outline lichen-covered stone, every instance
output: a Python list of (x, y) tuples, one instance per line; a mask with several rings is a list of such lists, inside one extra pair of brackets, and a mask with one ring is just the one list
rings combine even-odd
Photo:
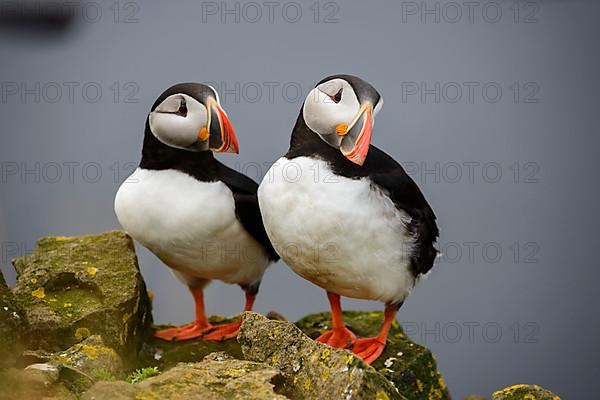
[[(223, 352), (234, 358), (243, 359), (240, 345), (235, 340), (231, 340), (219, 342), (215, 341), (204, 341), (201, 339), (167, 342), (163, 340), (151, 337), (144, 345), (139, 354), (139, 359), (136, 368), (143, 367), (155, 366), (163, 371), (175, 366), (179, 363), (184, 362), (190, 363), (202, 361), (207, 355), (217, 352)], [(164, 325), (156, 328), (164, 329), (170, 326)], [(210, 317), (211, 322), (217, 322), (215, 317)]]
[(18, 304), (24, 311), (24, 319), (28, 326), (27, 340), (29, 348), (59, 351), (67, 348), (94, 334), (99, 334), (108, 346), (124, 354), (135, 354), (146, 337), (150, 334), (151, 319), (151, 307), (144, 282), (140, 273), (132, 240), (124, 232), (114, 231), (100, 234), (78, 237), (50, 237), (39, 240), (33, 254), (15, 259), (13, 263), (17, 272), (17, 282), (13, 291)]
[[(391, 381), (401, 394), (410, 400), (440, 400), (451, 399), (442, 377), (437, 370), (436, 362), (430, 350), (411, 341), (403, 332), (398, 323), (394, 321), (390, 330), (385, 350), (371, 366)], [(361, 312), (347, 311), (343, 313), (345, 325), (360, 337), (372, 337), (377, 335), (384, 318), (382, 312)], [(296, 323), (303, 332), (313, 339), (319, 336), (324, 331), (330, 328), (331, 320), (330, 313), (320, 313), (307, 316)]]
[(264, 363), (280, 370), (283, 378), (279, 392), (291, 398), (306, 399), (405, 399), (384, 377), (353, 354), (345, 350), (332, 348), (312, 340), (305, 335), (292, 323), (267, 319), (259, 314), (249, 312), (244, 314), (244, 320), (238, 337), (245, 359)]
[(112, 349), (105, 346), (100, 336), (94, 335), (74, 345), (68, 349), (57, 353), (50, 353), (42, 350), (32, 351), (25, 351), (20, 359), (20, 364), (30, 364), (25, 370), (33, 369), (37, 366), (47, 366), (56, 371), (58, 383), (74, 394), (78, 394), (88, 389), (97, 381), (108, 379), (113, 380), (125, 377), (125, 370), (120, 356)]
[(11, 291), (5, 281), (2, 273), (0, 270), (0, 367), (8, 367), (14, 362), (14, 358), (18, 353), (21, 346), (20, 341), (24, 327), (22, 315), (22, 311), (18, 306)]
[(536, 385), (532, 385), (518, 384), (493, 393), (492, 400), (560, 400), (560, 397), (546, 389)]
[[(126, 386), (121, 382), (107, 382), (97, 383), (83, 395), (83, 400), (159, 400), (199, 400), (236, 399), (262, 400), (267, 399), (282, 400), (287, 398), (274, 392), (274, 381), (279, 375), (279, 371), (263, 364), (233, 359), (224, 353), (214, 353), (201, 362), (180, 364), (158, 376), (146, 379), (139, 383)], [(119, 397), (115, 397), (115, 393), (119, 393)]]
[(95, 380), (98, 375), (109, 375), (115, 378), (125, 378), (125, 373), (124, 366), (121, 357), (111, 348), (105, 346), (100, 335), (93, 335), (63, 351), (55, 353), (50, 353), (43, 351), (25, 351), (22, 358), (25, 361), (29, 360), (51, 362), (55, 364), (78, 372)]

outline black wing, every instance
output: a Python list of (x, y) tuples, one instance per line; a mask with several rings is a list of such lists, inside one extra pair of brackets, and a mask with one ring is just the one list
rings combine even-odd
[(415, 275), (427, 273), (432, 268), (437, 252), (434, 244), (439, 234), (436, 222), (436, 216), (417, 185), (406, 173), (400, 164), (375, 146), (371, 146), (363, 168), (372, 181), (386, 191), (396, 206), (406, 212), (412, 219), (408, 229), (416, 235), (416, 250), (411, 261), (411, 267)]
[(275, 261), (279, 260), (279, 256), (275, 251), (266, 233), (263, 223), (258, 202), (257, 195), (258, 184), (248, 177), (226, 166), (221, 164), (219, 172), (219, 180), (226, 184), (233, 193), (235, 204), (236, 215), (249, 234), (262, 245), (267, 252), (270, 260)]

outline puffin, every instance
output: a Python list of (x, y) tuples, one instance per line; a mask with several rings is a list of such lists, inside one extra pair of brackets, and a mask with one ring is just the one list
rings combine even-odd
[[(384, 350), (388, 333), (396, 314), (416, 283), (431, 270), (437, 255), (436, 243), (438, 234), (435, 214), (417, 185), (393, 158), (370, 143), (374, 118), (383, 105), (382, 97), (374, 87), (359, 77), (342, 74), (325, 77), (310, 91), (303, 104), (292, 133), (288, 152), (273, 164), (259, 186), (258, 199), (266, 231), (277, 252), (295, 273), (326, 290), (331, 309), (331, 328), (315, 340), (333, 347), (350, 349), (370, 365)], [(385, 303), (384, 320), (377, 337), (359, 338), (343, 324), (340, 296), (379, 301)]]
[(224, 165), (215, 158), (213, 152), (238, 153), (238, 144), (231, 122), (220, 104), (218, 94), (212, 87), (198, 83), (179, 83), (165, 90), (153, 104), (146, 120), (141, 160), (137, 169), (119, 188), (115, 196), (114, 209), (119, 222), (128, 234), (158, 257), (191, 292), (195, 303), (195, 322), (180, 327), (155, 331), (155, 337), (169, 341), (197, 339), (220, 341), (236, 338), (241, 322), (241, 318), (229, 323), (213, 325), (208, 321), (205, 311), (203, 290), (210, 281), (216, 280), (239, 285), (246, 294), (245, 312), (251, 310), (265, 270), (273, 262), (279, 259), (265, 232), (257, 200), (258, 184), (250, 178)]

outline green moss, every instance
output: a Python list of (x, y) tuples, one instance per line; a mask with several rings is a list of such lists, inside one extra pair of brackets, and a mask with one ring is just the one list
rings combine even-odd
[(68, 347), (86, 337), (75, 333), (85, 328), (92, 334), (100, 334), (105, 342), (123, 355), (134, 356), (150, 333), (151, 317), (151, 305), (139, 270), (132, 240), (121, 231), (113, 231), (100, 234), (69, 238), (55, 237), (41, 239), (37, 244), (33, 254), (12, 260), (17, 272), (17, 282), (14, 291), (17, 302), (25, 310), (25, 320), (30, 325), (29, 346), (55, 352)]
[(492, 396), (492, 400), (560, 400), (560, 397), (549, 391), (537, 385), (533, 385), (517, 384), (498, 391), (494, 392)]
[(130, 374), (126, 379), (127, 382), (134, 384), (138, 383), (148, 378), (161, 374), (157, 367), (147, 367), (145, 368), (139, 369)]
[[(386, 347), (383, 354), (371, 365), (384, 377), (393, 383), (397, 390), (409, 400), (440, 400), (451, 399), (442, 377), (437, 370), (436, 362), (428, 349), (412, 342), (403, 332), (399, 324), (395, 320), (390, 330)], [(345, 311), (343, 315), (345, 324), (359, 337), (372, 337), (377, 335), (384, 317), (382, 312), (367, 312)], [(305, 317), (296, 323), (299, 328), (310, 337), (314, 339), (321, 335), (325, 330), (331, 329), (330, 313), (319, 313)]]
[(117, 380), (116, 376), (109, 370), (106, 368), (99, 368), (95, 369), (90, 372), (90, 376), (96, 381), (113, 381)]

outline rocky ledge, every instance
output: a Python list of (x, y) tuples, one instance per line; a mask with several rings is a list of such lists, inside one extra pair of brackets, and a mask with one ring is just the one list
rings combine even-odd
[[(139, 270), (132, 240), (121, 231), (78, 237), (52, 237), (39, 240), (33, 254), (13, 260), (17, 275), (16, 287), (9, 288), (0, 275), (0, 399), (84, 399), (88, 400), (203, 399), (451, 399), (430, 350), (410, 341), (396, 322), (392, 327), (384, 354), (370, 366), (347, 350), (335, 349), (311, 340), (329, 328), (329, 313), (313, 314), (293, 324), (274, 313), (264, 316), (251, 312), (245, 313), (238, 340), (219, 343), (196, 340), (178, 343), (168, 343), (152, 338), (151, 300)], [(555, 400), (559, 397), (537, 386), (517, 385), (493, 393), (492, 400)], [(384, 316), (377, 312), (346, 312), (344, 318), (350, 328), (360, 336), (374, 336)], [(212, 317), (213, 323), (225, 319), (220, 317)]]

